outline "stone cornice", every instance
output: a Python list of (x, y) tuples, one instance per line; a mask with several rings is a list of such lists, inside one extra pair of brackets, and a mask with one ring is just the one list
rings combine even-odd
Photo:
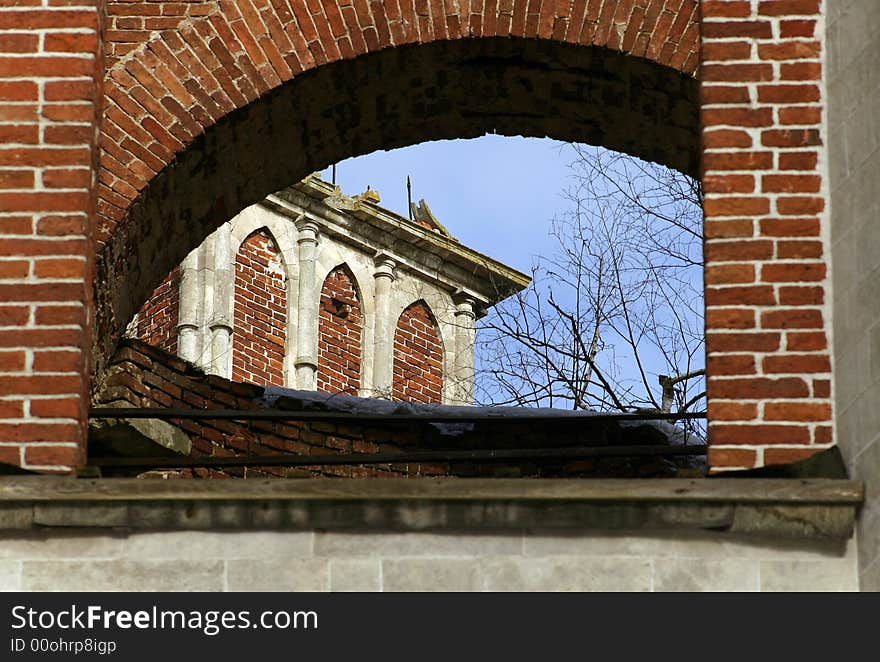
[(332, 185), (312, 177), (267, 198), (262, 204), (286, 216), (297, 217), (304, 212), (314, 221), (319, 223), (323, 232), (372, 253), (378, 250), (387, 253), (402, 268), (451, 291), (464, 290), (485, 305), (492, 305), (527, 286), (531, 277), (463, 245), (455, 239), (429, 230), (369, 201), (351, 198), (348, 207), (344, 209), (325, 204), (325, 200), (339, 195)]
[(79, 479), (71, 477), (0, 477), (0, 529), (17, 530), (44, 527), (78, 527), (144, 529), (240, 529), (481, 530), (593, 528), (597, 530), (684, 530), (703, 529), (784, 538), (850, 538), (857, 512), (865, 496), (861, 482), (829, 479), (560, 479), (338, 479), (334, 481), (262, 479), (216, 481), (127, 479)]

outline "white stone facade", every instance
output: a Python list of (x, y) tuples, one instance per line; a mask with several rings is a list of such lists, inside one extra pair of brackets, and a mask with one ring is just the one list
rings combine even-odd
[(314, 176), (246, 209), (212, 233), (182, 264), (179, 294), (178, 355), (213, 374), (231, 379), (235, 296), (235, 257), (242, 243), (256, 230), (265, 229), (271, 234), (278, 249), (287, 298), (287, 323), (283, 386), (307, 390), (317, 388), (318, 308), (322, 284), (331, 271), (344, 264), (353, 276), (359, 294), (363, 318), (361, 381), (357, 394), (363, 397), (390, 397), (392, 389), (393, 340), (397, 321), (408, 306), (423, 300), (436, 320), (443, 351), (443, 404), (473, 404), (475, 319), (488, 307), (526, 286), (528, 277), (460, 244), (438, 224), (434, 230), (376, 206), (374, 192), (351, 198)]
[(199, 532), (193, 531), (107, 533), (76, 528), (62, 534), (57, 531), (0, 534), (0, 590), (23, 591), (401, 591), (752, 591), (775, 592), (858, 591), (856, 540), (823, 542), (744, 538), (709, 532), (652, 533), (575, 530), (563, 532), (425, 533), (302, 531)]

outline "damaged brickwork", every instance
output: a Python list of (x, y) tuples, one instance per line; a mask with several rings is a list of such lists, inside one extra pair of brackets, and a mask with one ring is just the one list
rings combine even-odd
[[(467, 422), (434, 425), (422, 422), (292, 421), (170, 420), (191, 439), (191, 456), (225, 457), (287, 453), (302, 456), (347, 453), (396, 453), (420, 451), (559, 448), (580, 446), (649, 445), (669, 443), (665, 433), (650, 424), (624, 426), (616, 422), (517, 421)], [(301, 409), (334, 411), (331, 397), (326, 406), (317, 405), (313, 399), (298, 399), (294, 390), (279, 398), (277, 388), (268, 400), (266, 390), (256, 385), (237, 383), (205, 373), (187, 362), (136, 340), (125, 340), (114, 359), (106, 384), (95, 403), (100, 406), (126, 407), (265, 410), (268, 406), (277, 409)], [(608, 458), (576, 459), (547, 458), (485, 462), (461, 460), (420, 463), (341, 466), (260, 467), (161, 471), (150, 474), (177, 477), (396, 477), (429, 476), (492, 477), (630, 477), (673, 476), (689, 466), (690, 474), (699, 473), (699, 465), (682, 459), (675, 462), (656, 457), (640, 458)], [(108, 444), (106, 431), (93, 425), (91, 456), (130, 455), (124, 432)], [(105, 470), (106, 475), (137, 475), (140, 470)], [(154, 469), (163, 469), (159, 461)]]
[(159, 347), (172, 354), (177, 354), (178, 343), (180, 268), (176, 267), (172, 271), (153, 292), (138, 312), (135, 321), (134, 336), (149, 344)]

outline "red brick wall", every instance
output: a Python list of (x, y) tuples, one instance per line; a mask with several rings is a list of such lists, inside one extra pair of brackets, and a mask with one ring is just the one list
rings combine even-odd
[(177, 354), (179, 307), (180, 268), (176, 267), (154, 291), (149, 299), (142, 307), (138, 314), (135, 337), (147, 343), (160, 348), (172, 354)]
[[(208, 419), (170, 421), (191, 437), (193, 457), (265, 456), (282, 453), (309, 456), (344, 453), (393, 453), (450, 450), (546, 448), (572, 447), (596, 444), (598, 440), (609, 445), (666, 443), (651, 426), (623, 427), (616, 422), (513, 421), (498, 420), (474, 424), (472, 428), (450, 436), (423, 422), (390, 423), (350, 420), (264, 420), (251, 422)], [(215, 409), (266, 410), (261, 387), (207, 375), (178, 358), (134, 340), (125, 340), (115, 355), (103, 391), (96, 395), (97, 403), (126, 403), (134, 407), (195, 408), (208, 412)], [(292, 468), (259, 466), (247, 468), (201, 469), (170, 472), (174, 475), (210, 478), (279, 476), (286, 477), (393, 477), (449, 475), (467, 477), (630, 477), (667, 476), (675, 471), (674, 464), (651, 457), (635, 458), (608, 457), (583, 459), (549, 458), (478, 463), (466, 460), (358, 465), (309, 465)], [(300, 409), (302, 401), (283, 398), (275, 402), (277, 409)], [(105, 468), (104, 476), (135, 475), (143, 470), (121, 469), (116, 473)], [(327, 408), (333, 410), (332, 399)]]
[(245, 382), (262, 385), (283, 385), (286, 326), (286, 298), (283, 266), (280, 253), (273, 239), (266, 229), (260, 229), (253, 233), (242, 243), (235, 260), (235, 283), (232, 375), (234, 381)]
[(0, 461), (50, 471), (76, 466), (84, 457), (89, 366), (93, 315), (92, 286), (95, 259), (90, 240), (95, 206), (93, 179), (97, 172), (101, 100), (101, 4), (84, 0), (46, 0), (42, 2), (5, 2), (0, 10)]
[[(710, 463), (717, 469), (794, 461), (832, 443), (831, 361), (827, 334), (831, 322), (825, 305), (829, 282), (824, 170), (825, 137), (822, 122), (825, 106), (822, 65), (821, 0), (711, 0), (702, 3), (702, 108), (705, 205), (706, 311)], [(728, 320), (735, 316), (740, 322), (734, 331)]]
[(317, 386), (319, 391), (356, 395), (360, 386), (361, 374), (363, 320), (360, 301), (353, 278), (347, 268), (341, 266), (334, 269), (326, 278), (322, 287), (319, 306)]
[[(215, 140), (226, 126), (243, 136), (250, 127), (219, 119), (260, 117), (260, 102), (303, 71), (330, 71), (327, 63), (370, 52), (375, 59), (403, 44), (438, 42), (455, 37), (542, 37), (545, 44), (588, 44), (650, 60), (688, 77), (701, 59), (702, 166), (705, 186), (708, 401), (713, 465), (720, 469), (793, 459), (832, 442), (829, 334), (825, 160), (822, 0), (613, 0), (566, 3), (518, 0), (507, 3), (452, 3), (448, 15), (418, 8), (359, 11), (331, 0), (318, 2), (311, 12), (300, 12), (303, 3), (254, 4), (246, 0), (219, 3), (203, 18), (190, 12), (180, 25), (119, 22), (121, 6), (108, 11), (115, 27), (107, 42), (143, 44), (112, 63), (100, 85), (104, 3), (46, 0), (47, 7), (15, 3), (0, 14), (0, 310), (0, 403), (5, 411), (0, 430), (0, 457), (34, 467), (72, 466), (82, 458), (91, 329), (102, 347), (111, 346), (146, 291), (209, 231), (266, 191), (220, 164), (213, 179), (197, 167), (165, 168), (187, 160), (192, 143), (211, 132)], [(311, 95), (303, 115), (309, 137), (330, 127), (370, 138), (356, 148), (361, 151), (423, 138), (447, 116), (439, 112), (428, 127), (416, 111), (402, 108), (393, 133), (380, 133), (387, 123), (331, 118), (322, 96)], [(311, 140), (310, 158), (266, 172), (266, 186), (347, 155), (352, 143), (340, 139), (337, 153)], [(500, 127), (510, 133), (561, 125), (576, 140), (575, 122), (559, 117), (556, 98), (544, 116)], [(266, 159), (264, 151), (248, 149), (226, 160), (243, 173), (248, 159)], [(101, 314), (92, 319), (92, 260), (101, 272), (96, 289)], [(679, 125), (677, 153), (688, 153), (690, 133)], [(181, 238), (171, 250), (157, 216)], [(669, 121), (688, 111), (685, 105), (660, 108)], [(95, 133), (103, 128), (100, 170), (96, 170)], [(506, 122), (501, 98), (486, 108)], [(134, 2), (147, 14), (166, 3)], [(732, 315), (748, 328), (732, 329), (723, 321)], [(354, 114), (368, 118), (388, 100)], [(87, 241), (105, 245), (97, 260)], [(169, 17), (184, 9), (167, 2)], [(103, 362), (110, 353), (97, 351), (94, 360)]]
[(405, 309), (398, 320), (395, 330), (393, 356), (393, 379), (392, 394), (394, 399), (422, 403), (438, 403), (442, 402), (443, 376), (443, 350), (437, 325), (427, 305), (420, 300)]
[[(175, 29), (194, 17), (206, 16), (217, 9), (217, 3), (210, 0), (206, 1), (192, 0), (181, 2), (158, 0), (147, 0), (139, 2), (121, 2), (110, 0), (107, 4), (107, 12), (105, 42), (105, 58), (108, 67), (112, 67), (115, 62), (147, 42), (159, 31)], [(140, 68), (134, 67), (130, 74), (140, 74)], [(150, 62), (141, 61), (144, 65), (149, 66)]]

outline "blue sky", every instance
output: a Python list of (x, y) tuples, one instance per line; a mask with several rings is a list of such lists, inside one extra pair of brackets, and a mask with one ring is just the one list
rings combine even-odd
[[(549, 235), (552, 219), (570, 208), (571, 202), (562, 195), (573, 182), (569, 165), (576, 157), (573, 148), (565, 143), (547, 139), (517, 138), (488, 135), (476, 139), (429, 142), (388, 152), (381, 151), (337, 163), (336, 182), (347, 195), (362, 193), (368, 185), (380, 193), (380, 205), (406, 216), (406, 176), (412, 177), (414, 203), (425, 198), (436, 218), (464, 244), (529, 275), (536, 256), (549, 257), (558, 252), (558, 241)], [(639, 382), (629, 347), (608, 337), (603, 359), (615, 365), (624, 382)], [(660, 355), (649, 344), (640, 351), (653, 384), (659, 371), (665, 371)], [(323, 179), (330, 182), (332, 172), (329, 168), (322, 172)], [(556, 293), (560, 303), (567, 299), (565, 290)], [(477, 353), (478, 366), (488, 359)], [(652, 392), (660, 389), (652, 385)]]
[[(528, 274), (533, 256), (551, 250), (553, 241), (548, 237), (549, 220), (567, 205), (561, 194), (567, 183), (568, 164), (574, 157), (567, 144), (547, 139), (515, 138), (488, 135), (476, 139), (429, 142), (388, 152), (382, 151), (344, 161), (337, 165), (337, 183), (346, 194), (353, 195), (364, 191), (368, 185), (380, 192), (381, 206), (406, 216), (406, 176), (412, 177), (414, 203), (424, 198), (439, 221), (464, 244)], [(328, 182), (331, 176), (329, 167), (321, 176)]]

